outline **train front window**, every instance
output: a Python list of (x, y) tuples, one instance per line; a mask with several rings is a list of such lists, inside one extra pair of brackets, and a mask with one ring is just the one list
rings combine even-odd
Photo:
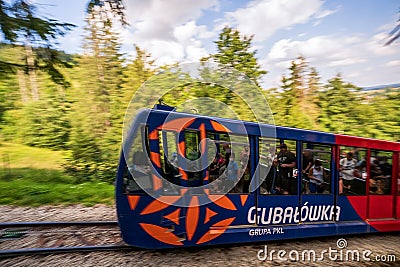
[(147, 137), (147, 128), (143, 126), (136, 132), (132, 144), (130, 148), (125, 148), (124, 155), (126, 164), (125, 169), (123, 181), (123, 189), (124, 193), (129, 194), (145, 194), (144, 190), (152, 190), (151, 165), (148, 154), (145, 151), (148, 146)]

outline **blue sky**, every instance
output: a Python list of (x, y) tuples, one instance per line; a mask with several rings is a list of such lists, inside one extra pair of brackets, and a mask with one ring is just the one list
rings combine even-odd
[[(389, 46), (384, 46), (388, 32), (393, 29), (399, 16), (400, 4), (399, 0), (333, 0), (329, 1), (319, 0), (156, 0), (125, 0), (130, 27), (121, 30), (121, 40), (123, 44), (123, 51), (134, 56), (134, 43), (149, 52), (159, 65), (180, 62), (193, 62), (210, 53), (215, 53), (216, 47), (213, 41), (217, 40), (220, 30), (225, 26), (234, 27), (247, 36), (254, 35), (253, 47), (257, 50), (257, 58), (263, 69), (267, 70), (268, 74), (264, 76), (262, 84), (264, 88), (276, 87), (280, 85), (280, 77), (287, 72), (290, 62), (300, 55), (304, 56), (311, 66), (315, 67), (325, 82), (340, 72), (346, 81), (362, 87), (396, 83), (400, 82), (400, 39)], [(81, 52), (86, 1), (78, 0), (35, 0), (39, 12), (64, 22), (69, 22), (79, 26), (60, 40), (60, 48), (68, 52), (75, 53)]]

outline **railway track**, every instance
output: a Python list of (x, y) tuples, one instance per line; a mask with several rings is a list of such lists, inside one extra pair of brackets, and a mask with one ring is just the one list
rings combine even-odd
[(50, 254), (80, 252), (107, 251), (127, 249), (135, 249), (124, 244), (119, 235), (118, 223), (115, 221), (92, 221), (88, 222), (6, 222), (0, 223), (0, 258), (42, 254)]

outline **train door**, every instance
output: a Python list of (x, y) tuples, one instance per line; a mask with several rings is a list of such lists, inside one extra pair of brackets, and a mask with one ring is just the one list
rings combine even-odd
[(261, 226), (270, 225), (296, 224), (300, 222), (299, 217), (296, 213), (298, 213), (299, 197), (298, 191), (297, 168), (297, 156), (296, 141), (261, 137), (258, 142), (259, 168), (258, 174), (261, 184), (259, 188), (259, 193), (257, 197), (257, 204), (253, 212), (254, 222)]
[(302, 223), (331, 222), (338, 220), (340, 215), (340, 210), (336, 207), (335, 202), (334, 187), (332, 182), (334, 178), (333, 150), (331, 145), (320, 144), (309, 142), (302, 143), (301, 158), (301, 174), (300, 207), (300, 220)]
[(368, 192), (367, 190), (369, 158), (367, 149), (363, 148), (348, 146), (337, 147), (337, 156), (335, 157), (337, 169), (337, 204), (341, 209), (340, 222), (348, 221), (364, 220), (367, 218), (368, 206)]
[(394, 153), (387, 151), (370, 149), (369, 175), (368, 192), (369, 193), (368, 200), (368, 219), (372, 220), (377, 219), (390, 219), (396, 217), (395, 210), (395, 204), (396, 200), (395, 193), (395, 188), (394, 188), (396, 180), (393, 166), (394, 158)]

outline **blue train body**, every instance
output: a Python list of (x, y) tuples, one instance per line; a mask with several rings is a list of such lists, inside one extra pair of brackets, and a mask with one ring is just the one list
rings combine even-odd
[[(398, 189), (400, 144), (399, 143), (282, 127), (179, 113), (173, 111), (146, 109), (139, 113), (125, 138), (119, 164), (116, 186), (117, 213), (123, 239), (129, 245), (147, 248), (164, 248), (223, 244), (363, 233), (400, 230), (400, 198)], [(189, 147), (197, 147), (197, 154), (207, 155), (209, 146), (200, 141), (211, 137), (217, 145), (217, 152), (209, 158), (216, 157), (222, 150), (223, 144), (234, 144), (229, 135), (236, 136), (247, 143), (250, 149), (248, 165), (252, 179), (249, 183), (249, 190), (234, 190), (225, 194), (211, 190), (209, 169), (201, 169), (194, 172), (185, 171), (190, 152)], [(295, 189), (289, 194), (275, 194), (270, 185), (266, 188), (265, 183), (257, 182), (265, 178), (259, 167), (264, 159), (262, 150), (264, 143), (271, 140), (281, 143), (293, 144), (291, 148), (296, 157), (296, 164), (291, 178)], [(344, 193), (340, 173), (341, 152), (350, 147), (358, 151), (364, 151), (363, 158), (365, 165), (362, 178), (357, 178), (358, 183)], [(303, 154), (306, 149), (325, 158), (327, 176), (323, 193), (310, 193), (308, 186), (310, 182), (303, 171), (304, 158)], [(372, 159), (383, 154), (390, 164), (391, 170), (390, 177), (376, 178), (372, 175)], [(151, 172), (139, 179), (139, 169), (131, 166), (143, 160), (146, 155)], [(166, 179), (168, 173), (172, 173), (170, 166), (170, 155), (177, 155), (177, 172)], [(168, 191), (166, 180), (178, 186)], [(377, 182), (377, 186), (373, 187), (371, 182)], [(244, 180), (237, 183), (244, 184)]]

